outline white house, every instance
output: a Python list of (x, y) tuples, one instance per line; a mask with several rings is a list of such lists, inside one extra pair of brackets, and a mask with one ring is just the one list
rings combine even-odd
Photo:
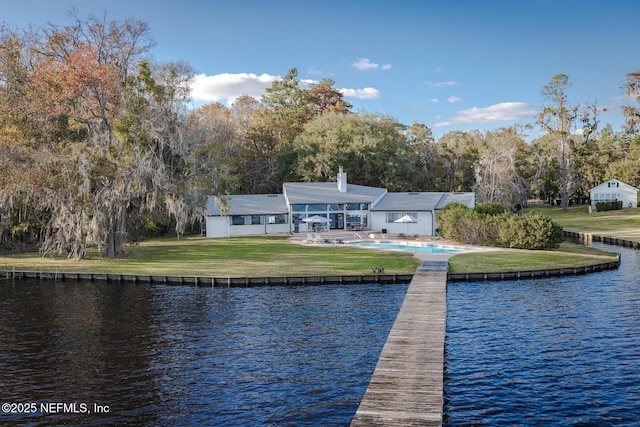
[[(207, 237), (226, 237), (258, 234), (307, 232), (319, 225), (326, 229), (343, 230), (380, 230), (392, 233), (402, 233), (426, 235), (435, 235), (437, 226), (435, 221), (436, 213), (449, 202), (456, 201), (473, 208), (475, 201), (475, 193), (433, 193), (429, 192), (403, 193), (390, 193), (384, 188), (347, 184), (347, 174), (340, 168), (336, 182), (300, 183), (283, 183), (283, 194), (259, 195), (229, 195), (222, 201), (212, 196), (208, 198), (205, 221)], [(405, 215), (411, 216), (416, 222), (400, 223), (393, 222)], [(306, 223), (304, 219), (317, 216), (326, 219), (321, 223)]]
[(638, 189), (616, 179), (611, 179), (589, 190), (590, 196), (590, 205), (594, 207), (596, 203), (601, 202), (622, 201), (623, 208), (636, 208), (638, 200)]

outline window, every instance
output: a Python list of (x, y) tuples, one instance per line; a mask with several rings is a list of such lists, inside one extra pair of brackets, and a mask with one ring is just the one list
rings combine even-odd
[(399, 219), (401, 217), (400, 213), (387, 213), (386, 216), (386, 222), (388, 223), (392, 223)]
[(418, 220), (418, 214), (415, 212), (391, 212), (386, 214), (386, 222), (388, 223), (392, 223), (404, 216), (406, 215), (411, 217), (412, 218), (416, 221)]
[(231, 224), (234, 225), (244, 225), (245, 223), (245, 217), (240, 215), (233, 215), (231, 218)]
[(327, 205), (325, 204), (309, 204), (308, 207), (308, 211), (311, 212), (326, 212), (327, 210)]
[(295, 204), (291, 206), (292, 212), (305, 212), (306, 208), (306, 205), (302, 204)]
[(268, 216), (268, 223), (271, 224), (286, 224), (286, 214), (280, 214), (278, 215), (272, 215)]
[(254, 225), (258, 225), (262, 223), (261, 219), (261, 215), (251, 215), (250, 220), (251, 218), (251, 224)]

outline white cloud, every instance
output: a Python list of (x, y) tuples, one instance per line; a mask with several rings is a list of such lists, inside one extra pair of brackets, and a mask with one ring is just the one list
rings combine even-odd
[(392, 66), (391, 64), (387, 64), (381, 65), (376, 63), (372, 63), (368, 58), (360, 58), (359, 60), (351, 64), (354, 68), (361, 70), (365, 70), (376, 69), (380, 68), (384, 70), (390, 69)]
[(346, 97), (351, 97), (361, 99), (376, 99), (381, 96), (381, 92), (377, 89), (369, 87), (366, 87), (362, 89), (356, 89), (342, 88), (338, 90)]
[(457, 82), (453, 81), (446, 81), (440, 82), (426, 81), (427, 86), (434, 88), (448, 87), (457, 86)]
[(430, 101), (432, 103), (439, 103), (440, 101), (440, 99), (436, 98), (431, 98)]
[(453, 117), (446, 121), (436, 123), (433, 127), (442, 127), (459, 124), (481, 124), (498, 122), (503, 121), (512, 121), (531, 118), (535, 116), (537, 112), (536, 108), (530, 104), (522, 102), (505, 102), (482, 108), (475, 107), (470, 109), (458, 111)]
[(447, 100), (449, 103), (453, 103), (462, 101), (462, 99), (458, 97), (454, 96), (451, 96), (447, 98)]
[(265, 89), (271, 86), (272, 82), (280, 78), (279, 77), (266, 74), (257, 75), (252, 73), (240, 73), (236, 74), (224, 73), (211, 76), (203, 74), (196, 75), (192, 85), (192, 90), (191, 94), (195, 100), (200, 101), (213, 102), (226, 100), (228, 103), (232, 103), (235, 99), (242, 95), (248, 95), (258, 99), (265, 93)]
[[(243, 95), (247, 95), (259, 100), (262, 95), (266, 93), (266, 88), (271, 87), (272, 83), (281, 77), (267, 74), (258, 75), (251, 73), (240, 73), (236, 74), (224, 73), (211, 76), (203, 74), (196, 75), (191, 87), (191, 94), (195, 101), (208, 102), (225, 102), (230, 105), (239, 97)], [(381, 92), (374, 88), (366, 87), (361, 89), (338, 89), (344, 96), (349, 97), (363, 99), (376, 99), (381, 96)], [(299, 79), (300, 87), (307, 88), (311, 85), (318, 82), (310, 79)]]

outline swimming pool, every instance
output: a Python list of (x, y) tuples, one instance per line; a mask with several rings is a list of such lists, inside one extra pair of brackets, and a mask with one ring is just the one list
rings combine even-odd
[(390, 241), (362, 241), (350, 243), (353, 245), (361, 247), (378, 249), (401, 250), (413, 252), (440, 253), (451, 253), (464, 252), (470, 250), (469, 248), (445, 245), (439, 245), (423, 242), (412, 242)]

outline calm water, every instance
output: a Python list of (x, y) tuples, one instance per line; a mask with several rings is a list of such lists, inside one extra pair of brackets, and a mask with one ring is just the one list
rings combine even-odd
[(0, 403), (15, 403), (11, 409), (32, 414), (0, 414), (0, 423), (32, 426), (65, 425), (211, 425), (252, 426), (348, 425), (365, 391), (379, 355), (406, 292), (407, 285), (333, 285), (310, 287), (272, 287), (220, 289), (164, 286), (23, 282), (0, 281)]
[(640, 252), (619, 247), (599, 247), (622, 253), (622, 264), (619, 270), (569, 278), (488, 283), (449, 283), (447, 293), (448, 307), (445, 378), (445, 425), (572, 426), (635, 426), (640, 424)]

